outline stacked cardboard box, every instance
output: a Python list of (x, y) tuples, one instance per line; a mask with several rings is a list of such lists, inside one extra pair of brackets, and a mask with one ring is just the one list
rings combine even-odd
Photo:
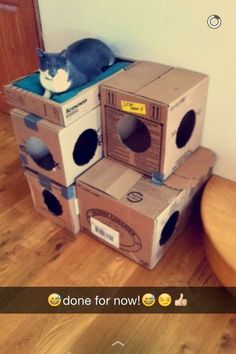
[(105, 157), (77, 179), (76, 186), (80, 203), (80, 216), (81, 226), (84, 231), (136, 262), (152, 270), (174, 240), (177, 235), (181, 232), (188, 221), (190, 216), (194, 197), (210, 176), (212, 167), (214, 163), (214, 154), (206, 148), (199, 148), (168, 178), (162, 186), (152, 183), (149, 177)]
[(155, 63), (141, 61), (133, 65), (130, 69), (107, 81), (101, 88), (104, 146), (106, 156), (138, 170), (142, 173), (150, 175), (156, 183), (160, 183), (168, 177), (200, 144), (205, 109), (208, 84), (208, 76), (199, 73)]
[[(9, 102), (19, 108), (13, 109), (11, 115), (19, 145), (20, 155), (30, 187), (36, 209), (42, 214), (75, 233), (81, 228), (92, 236), (134, 261), (149, 269), (153, 269), (162, 256), (189, 219), (193, 199), (210, 176), (214, 163), (215, 156), (210, 150), (200, 147), (201, 135), (205, 110), (208, 80), (206, 75), (161, 64), (144, 61), (137, 61), (105, 80), (84, 90), (67, 102), (60, 104), (31, 92), (13, 83), (4, 88)], [(103, 149), (106, 158), (101, 159)], [(102, 127), (100, 123), (100, 114), (102, 119)]]
[(76, 184), (77, 192), (80, 203), (80, 217), (82, 229), (120, 253), (149, 269), (153, 269), (172, 242), (188, 221), (194, 197), (210, 176), (215, 158), (211, 151), (200, 147), (201, 135), (206, 102), (208, 79), (206, 75), (182, 69), (145, 61), (140, 61), (100, 86), (102, 113), (103, 143), (105, 158), (78, 178)]
[(80, 230), (79, 215), (79, 206), (75, 186), (75, 178), (77, 177), (96, 162), (102, 158), (102, 141), (99, 88), (99, 83), (109, 76), (114, 75), (130, 64), (126, 61), (117, 60), (113, 67), (104, 72), (94, 81), (62, 103), (56, 102), (61, 100), (63, 95), (69, 94), (57, 95), (57, 101), (42, 96), (43, 90), (40, 85), (38, 72), (19, 79), (5, 87), (5, 92), (8, 102), (18, 108), (11, 109), (11, 117), (19, 147), (20, 157), (31, 192), (35, 208), (41, 214), (76, 234)]

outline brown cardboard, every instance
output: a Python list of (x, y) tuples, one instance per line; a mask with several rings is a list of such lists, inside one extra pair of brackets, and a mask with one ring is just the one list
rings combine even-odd
[(208, 173), (209, 169), (209, 165), (214, 166), (215, 156), (210, 149), (202, 148), (198, 148), (194, 154), (184, 163), (165, 181), (165, 185), (171, 188), (186, 188), (193, 187), (201, 180), (202, 176), (204, 176)]
[(80, 215), (81, 229), (136, 262), (149, 269), (153, 269), (172, 242), (186, 224), (190, 203), (194, 196), (210, 176), (214, 164), (215, 156), (210, 150), (200, 147), (183, 164), (162, 186), (156, 185), (147, 177), (114, 161), (104, 158), (87, 171), (76, 180), (77, 195), (80, 201)]
[(118, 161), (127, 166), (131, 166), (140, 172), (153, 177), (156, 182), (162, 182), (195, 151), (200, 144), (208, 84), (208, 79), (206, 75), (187, 70), (172, 67), (156, 63), (142, 61), (106, 81), (100, 87), (102, 111), (102, 121), (105, 156)]
[[(54, 181), (59, 183), (65, 186), (69, 186), (74, 183), (75, 178), (91, 166), (102, 157), (101, 129), (100, 106), (99, 106), (82, 117), (72, 124), (66, 127), (58, 126), (46, 120), (18, 109), (11, 110), (11, 117), (19, 147), (21, 161), (26, 167), (30, 168)], [(41, 149), (47, 149), (40, 160), (37, 154), (35, 154), (35, 150), (38, 143), (46, 144)]]
[[(4, 87), (4, 92), (8, 103), (13, 106), (41, 117), (61, 126), (68, 126), (95, 108), (100, 105), (99, 85), (107, 80), (107, 78), (85, 89), (72, 98), (63, 103), (59, 103), (39, 95), (17, 87), (13, 84), (24, 77), (15, 80)], [(118, 72), (109, 77), (109, 78), (118, 74)], [(126, 58), (119, 58), (122, 59)]]
[(68, 187), (67, 188), (56, 183), (55, 183), (44, 176), (36, 174), (31, 170), (25, 168), (25, 174), (30, 188), (31, 194), (36, 211), (45, 217), (49, 219), (60, 226), (67, 229), (75, 234), (79, 232), (80, 228), (79, 221), (79, 210), (78, 201), (76, 195), (75, 185), (74, 184)]
[(145, 61), (139, 61), (134, 65), (130, 66), (129, 69), (122, 72), (112, 78), (108, 78), (106, 82), (106, 86), (112, 88), (117, 89), (128, 92), (135, 92), (144, 87), (148, 84), (155, 78), (159, 78), (173, 68), (166, 65)]

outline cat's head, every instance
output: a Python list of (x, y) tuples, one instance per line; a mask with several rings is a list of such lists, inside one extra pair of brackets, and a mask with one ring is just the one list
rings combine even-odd
[(71, 82), (69, 79), (69, 62), (67, 59), (67, 51), (65, 50), (60, 53), (48, 53), (38, 48), (37, 53), (39, 60), (39, 76), (41, 85), (47, 90), (45, 97), (49, 97), (48, 92), (56, 93), (60, 93), (66, 91), (70, 88)]
[(66, 55), (67, 57), (67, 52), (68, 51), (64, 50), (60, 53), (49, 53), (45, 52), (41, 49), (38, 48), (36, 53), (39, 58), (39, 68), (41, 73), (42, 73), (49, 78), (47, 79), (53, 78), (57, 75), (58, 71), (62, 70), (64, 71), (68, 71), (67, 60)]

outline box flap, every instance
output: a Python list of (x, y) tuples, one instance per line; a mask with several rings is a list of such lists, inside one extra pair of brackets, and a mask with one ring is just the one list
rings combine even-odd
[(142, 96), (152, 99), (156, 100), (165, 104), (169, 105), (176, 100), (182, 96), (188, 91), (198, 84), (204, 80), (208, 80), (206, 75), (192, 71), (178, 68), (174, 68), (167, 72), (162, 76), (156, 80), (153, 81), (144, 87), (137, 90), (136, 93)]
[(79, 176), (78, 180), (85, 183), (90, 186), (99, 190), (119, 200), (123, 195), (127, 191), (143, 176), (141, 174), (131, 169), (105, 158), (101, 160), (80, 177)]
[(77, 179), (76, 183), (81, 182), (95, 189), (120, 201), (121, 203), (146, 215), (154, 218), (172, 201), (179, 192), (164, 186), (160, 186), (154, 185), (151, 181), (151, 179), (130, 168), (124, 166), (114, 161), (105, 158), (101, 160), (81, 176)]
[(149, 83), (171, 70), (172, 68), (171, 66), (145, 61), (141, 61), (132, 65), (126, 70), (115, 76), (110, 79), (107, 79), (105, 84), (101, 85), (101, 87), (108, 87), (129, 92), (135, 92), (140, 89), (144, 87)]
[(156, 218), (176, 197), (182, 190), (197, 186), (202, 181), (206, 180), (210, 174), (215, 160), (215, 155), (208, 149), (201, 147), (186, 161), (166, 180), (162, 186), (155, 185), (151, 181), (151, 179), (139, 173), (114, 161), (105, 158), (101, 160), (76, 180), (76, 183), (82, 183), (95, 189), (118, 200), (122, 203), (135, 210), (152, 218)]
[(193, 187), (198, 184), (200, 180), (210, 174), (215, 162), (215, 154), (210, 150), (206, 148), (200, 147), (171, 175), (164, 183), (167, 187), (177, 189), (183, 189)]

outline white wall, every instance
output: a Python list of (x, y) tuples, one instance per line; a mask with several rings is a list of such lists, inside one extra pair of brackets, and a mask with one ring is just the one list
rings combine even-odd
[[(189, 0), (96, 0), (39, 0), (45, 46), (48, 51), (55, 51), (60, 50), (75, 40), (89, 36), (96, 37), (106, 41), (116, 53), (135, 58), (151, 60), (163, 63), (186, 68), (206, 73), (210, 76), (210, 83), (208, 101), (202, 144), (214, 150), (218, 157), (215, 173), (236, 181), (236, 101), (235, 97), (236, 85), (236, 45), (235, 34), (236, 0), (201, 0), (197, 1)], [(212, 14), (219, 14), (223, 21), (221, 27), (217, 30), (210, 29), (207, 25), (207, 17)]]

